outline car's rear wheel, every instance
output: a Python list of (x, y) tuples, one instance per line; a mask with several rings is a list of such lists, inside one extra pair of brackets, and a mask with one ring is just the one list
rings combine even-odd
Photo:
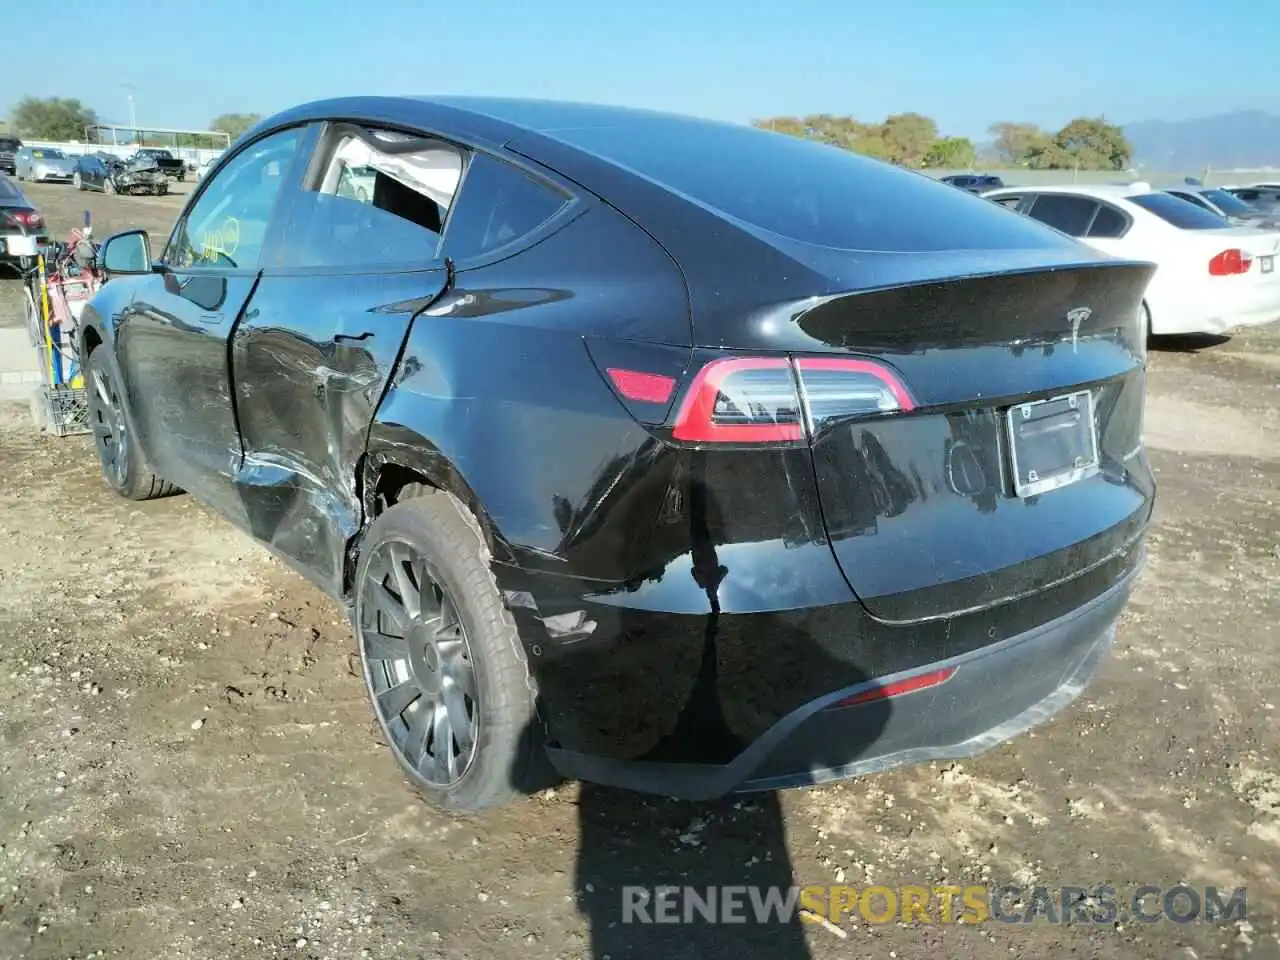
[(356, 579), (355, 626), (367, 689), (386, 742), (413, 784), (438, 806), (471, 813), (501, 804), (538, 784), (546, 769), (546, 758), (538, 728), (527, 664), (517, 629), (492, 576), (488, 548), (470, 512), (452, 495), (413, 485), (371, 525), (361, 547)]
[(123, 386), (107, 349), (99, 347), (89, 354), (87, 385), (88, 414), (103, 477), (120, 495), (133, 500), (149, 500), (178, 493), (180, 489), (152, 473), (143, 461), (126, 416)]

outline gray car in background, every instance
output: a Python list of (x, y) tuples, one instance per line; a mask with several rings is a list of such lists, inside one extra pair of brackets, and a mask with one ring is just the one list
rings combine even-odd
[(1280, 229), (1280, 215), (1274, 210), (1261, 209), (1251, 205), (1232, 192), (1220, 187), (1210, 187), (1202, 185), (1184, 184), (1164, 191), (1223, 217), (1235, 225), (1242, 226), (1253, 226), (1269, 229)]
[(75, 159), (55, 148), (35, 147), (24, 146), (16, 154), (16, 174), (19, 180), (29, 180), (39, 182), (59, 181), (72, 182), (75, 168)]

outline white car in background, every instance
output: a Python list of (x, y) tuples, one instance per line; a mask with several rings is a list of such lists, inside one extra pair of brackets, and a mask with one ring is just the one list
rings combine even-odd
[(29, 180), (39, 182), (59, 181), (70, 183), (73, 178), (76, 160), (55, 148), (32, 147), (24, 146), (17, 153), (15, 157), (16, 176), (21, 180)]
[(1280, 246), (1280, 232), (1233, 225), (1217, 214), (1163, 191), (1154, 191), (1144, 183), (1124, 185), (1092, 185), (1078, 184), (1000, 189), (983, 193), (983, 197), (1041, 221), (1097, 249), (1119, 257), (1156, 263), (1157, 270), (1148, 286), (1144, 304), (1149, 332), (1155, 335), (1203, 333), (1221, 334), (1240, 327), (1264, 324), (1280, 319), (1280, 270), (1276, 269)]

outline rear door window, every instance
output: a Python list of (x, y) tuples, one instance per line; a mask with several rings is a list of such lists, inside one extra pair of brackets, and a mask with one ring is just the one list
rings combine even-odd
[(483, 154), (477, 154), (469, 166), (457, 205), (450, 219), (444, 243), (444, 255), (458, 261), (474, 258), (504, 247), (522, 238), (556, 215), (569, 201), (569, 197), (557, 188), (511, 165)]
[(402, 269), (431, 263), (439, 257), (440, 240), (454, 203), (467, 161), (466, 151), (442, 141), (383, 131), (363, 131), (338, 127), (332, 132), (318, 179), (298, 192), (281, 255), (281, 266), (315, 268), (381, 268)]
[(1099, 206), (1097, 213), (1088, 229), (1087, 235), (1092, 238), (1120, 238), (1127, 230), (1130, 222), (1127, 216), (1115, 208), (1104, 203)]
[(1099, 202), (1094, 199), (1066, 194), (1045, 193), (1037, 196), (1029, 212), (1031, 217), (1072, 236), (1078, 237), (1083, 236), (1093, 218)]
[(1161, 192), (1152, 192), (1133, 195), (1125, 198), (1130, 202), (1154, 214), (1172, 225), (1181, 229), (1221, 229), (1231, 226), (1225, 218), (1170, 194)]
[(1171, 195), (1196, 205), (1211, 212), (1215, 212), (1209, 204), (1199, 195), (1180, 191), (1168, 191)]

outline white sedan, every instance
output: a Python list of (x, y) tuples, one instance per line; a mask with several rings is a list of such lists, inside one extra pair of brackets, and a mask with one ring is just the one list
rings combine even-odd
[(1280, 318), (1280, 273), (1275, 266), (1280, 249), (1280, 231), (1231, 226), (1225, 219), (1187, 201), (1140, 183), (1127, 185), (1092, 185), (1078, 184), (1001, 189), (983, 193), (984, 197), (1056, 228), (1097, 249), (1116, 256), (1155, 263), (1158, 268), (1147, 289), (1144, 305), (1149, 332), (1155, 335), (1199, 333), (1221, 334), (1240, 327), (1269, 323)]

